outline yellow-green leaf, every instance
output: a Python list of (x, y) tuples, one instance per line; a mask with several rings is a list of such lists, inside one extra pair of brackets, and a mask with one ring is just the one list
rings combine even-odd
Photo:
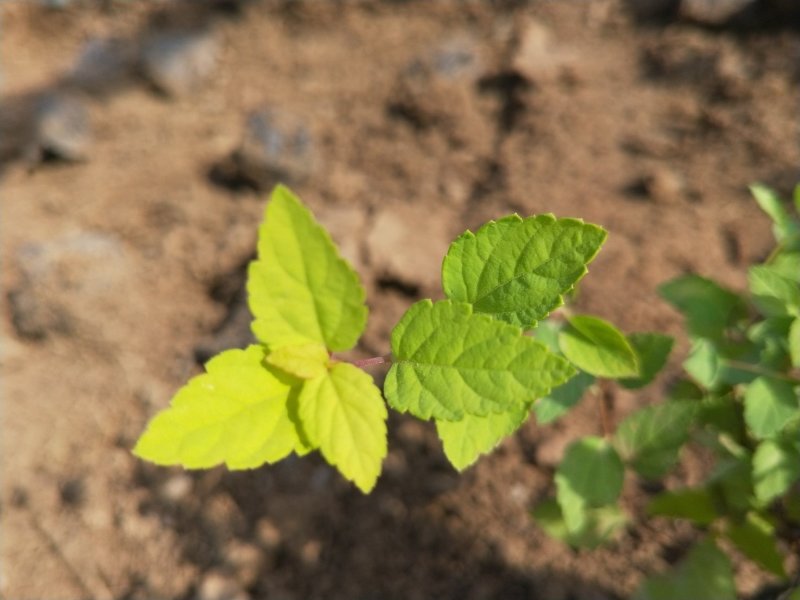
[(303, 431), (312, 445), (318, 447), (326, 460), (338, 468), (342, 475), (356, 484), (362, 492), (367, 493), (374, 487), (381, 470), (382, 461), (387, 452), (386, 426), (387, 410), (380, 392), (369, 375), (349, 363), (335, 363), (328, 372), (304, 383), (299, 396), (299, 415)]
[(266, 210), (265, 220), (259, 230), (258, 259), (250, 264), (247, 285), (250, 309), (255, 318), (252, 327), (255, 336), (272, 349), (288, 345), (321, 344), (333, 351), (344, 351), (354, 346), (364, 329), (367, 315), (364, 290), (355, 271), (339, 254), (329, 235), (314, 219), (311, 213), (287, 187), (276, 186)]
[(329, 355), (325, 347), (320, 344), (308, 344), (297, 346), (284, 346), (276, 348), (266, 356), (266, 362), (289, 374), (301, 379), (311, 379), (321, 376), (326, 372), (329, 361)]
[(290, 419), (288, 403), (295, 390), (264, 365), (265, 352), (263, 347), (254, 345), (244, 350), (227, 350), (207, 363), (205, 373), (194, 378), (177, 393), (169, 406), (154, 417), (132, 451), (139, 457), (161, 465), (181, 465), (187, 468), (207, 468), (224, 463), (231, 469), (254, 468), (266, 462), (276, 462), (296, 450), (303, 454), (308, 449)]

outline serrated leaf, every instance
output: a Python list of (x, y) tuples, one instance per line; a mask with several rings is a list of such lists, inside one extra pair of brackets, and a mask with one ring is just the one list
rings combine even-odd
[(792, 365), (797, 368), (800, 368), (800, 316), (793, 321), (788, 334), (788, 344)]
[(276, 462), (296, 449), (303, 451), (304, 445), (289, 418), (287, 404), (293, 389), (264, 365), (265, 352), (262, 346), (251, 346), (244, 350), (227, 350), (207, 363), (206, 373), (193, 378), (174, 397), (170, 406), (154, 417), (132, 451), (135, 455), (160, 465), (181, 465), (187, 468), (206, 468), (225, 463), (232, 469), (257, 467), (266, 462)]
[(697, 410), (697, 404), (689, 401), (673, 401), (643, 408), (627, 417), (619, 426), (614, 436), (614, 443), (622, 459), (645, 478), (658, 479), (667, 473), (677, 461), (680, 449), (687, 439), (690, 427)]
[(255, 319), (251, 328), (258, 339), (272, 348), (290, 345), (321, 344), (333, 351), (344, 351), (354, 346), (365, 326), (367, 309), (364, 303), (365, 293), (354, 270), (339, 254), (329, 235), (314, 219), (310, 212), (288, 188), (277, 185), (267, 206), (265, 220), (259, 229), (258, 259), (249, 265), (247, 286), (249, 305)]
[(748, 275), (749, 288), (753, 297), (753, 301), (761, 312), (768, 316), (774, 316), (790, 314), (796, 316), (800, 315), (800, 287), (796, 281), (784, 276), (770, 266), (760, 265), (749, 268)]
[(329, 361), (329, 355), (325, 347), (320, 344), (308, 344), (299, 346), (282, 346), (270, 352), (266, 357), (266, 362), (287, 373), (301, 379), (313, 379), (326, 373)]
[(393, 364), (387, 376), (384, 391), (391, 406), (401, 412), (409, 412), (422, 419), (460, 420), (466, 414), (480, 416), (525, 408), (537, 397), (544, 395), (574, 374), (574, 369), (562, 358), (548, 351), (544, 345), (529, 337), (523, 336), (519, 328), (472, 311), (471, 305), (449, 301), (432, 302), (424, 300), (412, 305), (392, 332)]
[(620, 385), (629, 389), (636, 389), (647, 386), (664, 367), (672, 349), (674, 341), (672, 337), (656, 333), (635, 333), (628, 336), (628, 341), (638, 356), (640, 368), (640, 376), (630, 379), (624, 378), (619, 380)]
[(761, 376), (752, 381), (747, 387), (744, 396), (744, 415), (745, 421), (752, 432), (759, 439), (768, 438), (778, 433), (800, 410), (800, 403), (795, 389), (789, 382), (777, 379), (773, 377)]
[(724, 329), (746, 315), (746, 306), (739, 296), (708, 279), (695, 275), (686, 275), (672, 280), (659, 286), (659, 292), (664, 299), (674, 306), (685, 316), (689, 333), (693, 336), (714, 339), (720, 338)]
[(780, 577), (785, 577), (786, 575), (783, 565), (783, 558), (776, 545), (775, 527), (758, 513), (749, 512), (742, 523), (730, 523), (725, 531), (725, 535), (747, 556), (768, 571)]
[(538, 424), (549, 424), (568, 412), (571, 408), (579, 402), (585, 393), (595, 382), (595, 377), (581, 371), (565, 383), (553, 389), (548, 395), (536, 400), (533, 408)]
[(460, 421), (452, 421), (436, 420), (437, 432), (442, 441), (445, 454), (453, 466), (460, 471), (464, 470), (476, 461), (480, 455), (488, 453), (493, 449), (505, 438), (517, 430), (527, 419), (530, 413), (528, 406), (522, 406), (506, 412), (484, 416), (465, 415)]
[(590, 374), (600, 377), (614, 378), (635, 377), (639, 375), (639, 363), (635, 352), (623, 334), (607, 321), (592, 316), (576, 316), (569, 319), (568, 325), (559, 333), (559, 345), (565, 357), (580, 369)]
[(515, 214), (503, 219), (487, 223), (475, 233), (467, 231), (452, 243), (444, 260), (442, 272), (444, 292), (450, 299), (471, 304), (476, 312), (484, 313), (526, 329), (533, 328), (538, 320), (563, 303), (563, 296), (587, 273), (586, 265), (595, 257), (606, 237), (606, 232), (601, 228), (576, 219), (556, 219), (551, 215), (542, 215), (523, 219)]
[(648, 504), (647, 511), (649, 515), (688, 519), (699, 525), (707, 525), (713, 522), (719, 515), (709, 490), (705, 488), (685, 488), (679, 490), (663, 492), (657, 496)]
[(627, 518), (618, 506), (614, 505), (595, 508), (587, 508), (582, 528), (578, 531), (570, 531), (564, 519), (560, 506), (553, 498), (539, 504), (531, 511), (531, 515), (537, 523), (549, 535), (576, 548), (595, 548), (606, 542), (616, 534), (627, 522)]
[(647, 579), (635, 595), (633, 600), (664, 600), (693, 599), (736, 600), (736, 593), (731, 562), (725, 554), (719, 550), (711, 540), (706, 540), (695, 546), (673, 571)]
[(569, 446), (555, 475), (557, 498), (568, 527), (572, 531), (578, 531), (583, 525), (585, 518), (584, 512), (587, 507), (597, 507), (613, 504), (621, 493), (624, 476), (624, 466), (616, 452), (609, 442), (599, 437), (589, 436), (578, 440)]
[(794, 483), (800, 479), (800, 449), (795, 445), (773, 440), (765, 440), (760, 443), (754, 453), (752, 461), (753, 470), (752, 474), (756, 498), (765, 505), (782, 494)]
[(350, 363), (335, 363), (325, 375), (304, 382), (298, 398), (298, 412), (303, 430), (313, 446), (318, 448), (327, 461), (338, 468), (344, 477), (354, 482), (362, 492), (367, 493), (374, 487), (381, 470), (381, 463), (387, 452), (387, 432), (386, 427), (387, 411), (380, 392), (369, 375)]

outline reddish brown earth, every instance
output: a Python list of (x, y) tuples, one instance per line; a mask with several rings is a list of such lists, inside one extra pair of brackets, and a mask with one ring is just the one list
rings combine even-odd
[[(447, 464), (431, 426), (394, 415), (390, 421), (390, 452), (376, 490), (365, 497), (317, 458), (303, 458), (249, 472), (185, 472), (142, 464), (129, 451), (146, 422), (197, 369), (196, 356), (247, 341), (247, 322), (241, 311), (242, 266), (251, 256), (267, 193), (253, 188), (271, 182), (242, 178), (231, 152), (241, 144), (247, 113), (264, 107), (279, 111), (288, 127), (307, 128), (311, 150), (284, 166), (298, 193), (311, 205), (364, 277), (372, 313), (360, 355), (387, 353), (390, 328), (416, 297), (439, 296), (438, 266), (450, 240), (461, 231), (512, 212), (580, 217), (608, 228), (611, 237), (582, 285), (576, 308), (612, 320), (624, 329), (680, 332), (680, 318), (656, 297), (658, 283), (690, 270), (742, 289), (747, 265), (765, 256), (771, 245), (769, 225), (747, 194), (746, 185), (759, 179), (785, 192), (800, 178), (798, 138), (800, 35), (787, 19), (767, 17), (711, 28), (671, 18), (640, 23), (614, 0), (486, 3), (377, 1), (329, 2), (219, 2), (189, 11), (173, 2), (76, 2), (60, 11), (18, 1), (2, 4), (0, 131), (2, 213), (2, 556), (0, 594), (9, 600), (86, 599), (488, 599), (595, 600), (627, 597), (646, 574), (661, 570), (680, 557), (695, 535), (688, 526), (640, 519), (649, 492), (630, 477), (623, 497), (633, 522), (615, 543), (594, 552), (571, 550), (541, 533), (527, 513), (552, 491), (552, 472), (566, 443), (599, 427), (592, 398), (554, 426), (538, 427), (534, 421), (461, 476)], [(88, 39), (142, 40), (157, 11), (177, 12), (180, 21), (211, 20), (219, 55), (210, 76), (189, 92), (172, 99), (134, 77), (116, 82), (106, 94), (85, 93), (93, 132), (82, 162), (37, 161), (28, 148), (31, 105), (69, 70)], [(615, 391), (616, 418), (658, 397), (668, 380), (666, 376), (641, 395)], [(741, 559), (736, 574), (743, 594), (752, 595), (770, 581)], [(668, 485), (697, 478), (702, 465), (690, 456)], [(683, 339), (672, 361), (677, 366), (686, 347)]]

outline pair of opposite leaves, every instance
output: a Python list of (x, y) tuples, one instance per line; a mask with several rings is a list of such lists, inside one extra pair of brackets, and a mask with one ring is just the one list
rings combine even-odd
[[(224, 463), (229, 469), (248, 469), (316, 449), (364, 492), (373, 489), (386, 453), (386, 408), (380, 390), (369, 375), (351, 364), (333, 359), (331, 353), (352, 349), (366, 326), (365, 292), (354, 269), (340, 256), (330, 237), (290, 190), (280, 185), (273, 191), (259, 235), (257, 260), (250, 263), (247, 286), (253, 333), (260, 343), (241, 350), (226, 350), (206, 363), (206, 373), (196, 376), (176, 394), (169, 406), (153, 418), (134, 449), (135, 455), (161, 465), (207, 468)], [(408, 310), (391, 334), (392, 365), (383, 387), (387, 401), (396, 410), (435, 421), (447, 455), (458, 469), (466, 467), (526, 421), (533, 402), (577, 373), (569, 362), (523, 332), (564, 302), (562, 297), (584, 274), (605, 239), (605, 230), (578, 220), (543, 215), (524, 219), (514, 215), (486, 224), (474, 234), (469, 230), (452, 243), (442, 267), (445, 301), (420, 300)]]

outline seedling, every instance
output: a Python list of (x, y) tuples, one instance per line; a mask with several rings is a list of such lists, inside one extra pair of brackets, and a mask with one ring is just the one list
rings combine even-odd
[[(466, 468), (529, 418), (531, 407), (579, 374), (569, 360), (525, 333), (563, 303), (563, 297), (582, 277), (607, 236), (602, 228), (574, 219), (559, 219), (545, 215), (523, 219), (515, 215), (483, 225), (476, 233), (467, 232), (453, 242), (442, 266), (445, 301), (424, 300), (412, 305), (393, 330), (389, 357), (348, 363), (337, 356), (355, 346), (365, 327), (367, 316), (364, 290), (355, 271), (339, 254), (329, 236), (291, 191), (280, 185), (273, 191), (259, 235), (258, 258), (249, 266), (247, 287), (257, 345), (223, 352), (206, 363), (206, 372), (192, 379), (151, 422), (133, 450), (138, 456), (162, 465), (207, 468), (224, 463), (229, 469), (249, 469), (315, 450), (365, 493), (375, 487), (387, 449), (386, 428), (387, 408), (380, 390), (361, 366), (378, 362), (392, 363), (383, 387), (386, 401), (393, 409), (435, 422), (447, 456), (457, 469)], [(591, 318), (563, 335), (573, 335), (568, 356), (590, 364), (599, 360), (584, 348), (593, 335), (612, 335), (619, 361), (607, 367), (625, 376), (637, 376), (637, 357), (622, 335)]]

